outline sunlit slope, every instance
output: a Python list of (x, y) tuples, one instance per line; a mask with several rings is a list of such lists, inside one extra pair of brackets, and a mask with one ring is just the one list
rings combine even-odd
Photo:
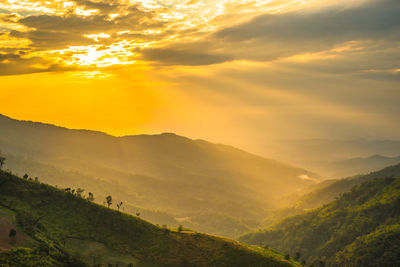
[(147, 135), (115, 137), (98, 132), (73, 130), (37, 123), (17, 121), (1, 116), (0, 123), (1, 130), (0, 137), (4, 151), (27, 154), (39, 159), (73, 167), (79, 166), (79, 161), (83, 159), (87, 162), (127, 172), (183, 181), (188, 180), (192, 183), (214, 182), (214, 187), (221, 183), (229, 182), (233, 186), (242, 185), (245, 177), (249, 188), (258, 191), (264, 191), (267, 185), (272, 190), (279, 190), (273, 195), (278, 195), (305, 185), (311, 182), (297, 177), (301, 175), (313, 175), (306, 171), (244, 152), (229, 146), (213, 144), (202, 140), (193, 140), (173, 134)]
[(266, 230), (245, 235), (240, 240), (253, 244), (263, 244), (294, 255), (299, 252), (302, 258), (309, 263), (319, 264), (320, 261), (337, 266), (397, 266), (400, 258), (400, 236), (399, 232), (400, 222), (400, 178), (386, 178), (382, 177), (366, 182), (346, 193), (337, 200), (315, 210), (299, 215), (288, 218)]
[[(245, 247), (236, 242), (193, 232), (179, 232), (157, 227), (138, 218), (92, 203), (87, 200), (47, 185), (25, 180), (0, 171), (0, 217), (7, 218), (16, 226), (18, 236), (24, 236), (24, 240), (15, 245), (19, 247), (29, 247), (34, 249), (28, 252), (42, 257), (55, 264), (50, 266), (58, 266), (67, 258), (76, 262), (82, 261), (88, 264), (118, 264), (125, 266), (131, 263), (138, 266), (283, 266), (291, 266), (295, 263), (287, 262), (279, 255), (269, 250), (254, 249)], [(9, 260), (13, 252), (0, 254), (0, 262)], [(9, 240), (9, 236), (1, 236), (2, 243)]]
[[(173, 134), (147, 135), (116, 137), (98, 132), (79, 130), (73, 130), (37, 123), (18, 121), (2, 116), (0, 120), (0, 150), (7, 155), (14, 155), (15, 161), (11, 157), (6, 162), (7, 166), (21, 174), (28, 173), (54, 185), (62, 185), (68, 182), (71, 187), (82, 187), (100, 196), (109, 194), (130, 204), (148, 209), (159, 209), (180, 218), (188, 218), (182, 224), (193, 226), (201, 230), (231, 236), (239, 234), (256, 225), (255, 221), (263, 217), (264, 210), (275, 206), (281, 196), (292, 193), (313, 183), (313, 173), (247, 153), (229, 146), (213, 144), (202, 140), (193, 140)], [(84, 179), (105, 181), (112, 186), (92, 187), (89, 183), (69, 180), (71, 175), (62, 176), (50, 174), (47, 168), (39, 171), (34, 162), (76, 172)], [(219, 220), (211, 225), (204, 227), (210, 220), (200, 220), (208, 217)], [(230, 226), (223, 225), (226, 219), (231, 221)], [(46, 178), (50, 175), (55, 178), (50, 181)], [(252, 222), (242, 222), (243, 217)], [(26, 162), (21, 165), (21, 159)]]

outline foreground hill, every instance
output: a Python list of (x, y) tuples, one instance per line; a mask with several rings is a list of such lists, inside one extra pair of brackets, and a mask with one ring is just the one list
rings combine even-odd
[[(10, 174), (0, 171), (0, 252), (0, 264), (8, 264), (12, 266), (80, 266), (104, 264), (113, 264), (137, 266), (293, 266), (297, 264), (284, 260), (279, 254), (265, 249), (246, 247), (236, 242), (198, 233), (184, 231), (180, 232), (157, 227), (140, 219), (93, 203), (79, 196), (37, 182), (21, 179)], [(16, 229), (16, 237), (10, 237), (9, 233), (11, 229)]]
[(264, 244), (291, 254), (300, 256), (309, 263), (326, 264), (336, 266), (398, 266), (400, 259), (400, 178), (378, 178), (373, 180), (365, 182), (359, 186), (354, 187), (350, 192), (343, 195), (338, 199), (322, 207), (303, 214), (287, 218), (266, 230), (245, 235), (240, 240), (253, 244)]
[[(15, 120), (0, 115), (0, 148), (7, 158), (6, 167), (21, 174), (27, 173), (33, 177), (38, 176), (43, 181), (62, 186), (82, 187), (102, 197), (111, 194), (114, 198), (119, 199), (130, 205), (144, 209), (165, 212), (181, 223), (200, 230), (230, 236), (235, 236), (256, 226), (259, 219), (263, 217), (265, 209), (273, 208), (281, 196), (289, 194), (314, 183), (315, 175), (303, 169), (293, 167), (271, 160), (260, 157), (229, 146), (214, 144), (201, 140), (193, 140), (173, 134), (127, 136), (123, 137), (115, 137), (103, 133), (83, 130), (71, 130), (46, 124)], [(83, 177), (79, 181), (70, 177)], [(91, 186), (100, 184), (108, 186)]]

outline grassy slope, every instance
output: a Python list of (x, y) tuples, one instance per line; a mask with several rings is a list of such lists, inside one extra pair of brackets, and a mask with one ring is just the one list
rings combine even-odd
[[(246, 204), (234, 198), (228, 204), (233, 207), (239, 209), (240, 205), (248, 208), (245, 214), (241, 216), (229, 216), (219, 212), (222, 208), (211, 205), (208, 212), (198, 209), (193, 209), (189, 212), (179, 212), (175, 209), (171, 209), (171, 202), (176, 201), (185, 202), (175, 195), (170, 193), (166, 189), (174, 192), (177, 185), (172, 185), (168, 181), (160, 180), (146, 176), (125, 174), (125, 180), (123, 183), (99, 179), (95, 179), (96, 176), (84, 175), (76, 171), (67, 171), (62, 168), (37, 162), (33, 160), (7, 154), (4, 169), (9, 169), (21, 176), (26, 173), (33, 177), (39, 176), (40, 181), (63, 188), (69, 187), (86, 189), (85, 195), (89, 191), (95, 194), (95, 201), (101, 204), (107, 195), (111, 194), (116, 200), (120, 200), (124, 202), (124, 211), (133, 214), (140, 209), (141, 217), (155, 224), (177, 227), (181, 224), (190, 228), (200, 231), (228, 237), (237, 237), (253, 229), (258, 227), (256, 217), (262, 218), (262, 209), (256, 208), (254, 203)], [(121, 173), (111, 173), (110, 176), (121, 176)], [(188, 218), (180, 222), (174, 218)], [(189, 192), (194, 192), (189, 188), (182, 188)], [(157, 188), (165, 188), (162, 190), (157, 190)], [(180, 189), (184, 186), (178, 185)]]
[[(47, 185), (24, 180), (4, 172), (0, 172), (0, 206), (2, 210), (10, 210), (14, 213), (20, 229), (35, 241), (29, 245), (37, 248), (32, 250), (19, 250), (1, 254), (0, 262), (21, 255), (32, 260), (45, 261), (44, 266), (58, 266), (72, 255), (77, 259), (77, 255), (88, 263), (133, 263), (141, 266), (152, 265), (183, 266), (189, 264), (193, 266), (290, 266), (294, 264), (284, 260), (281, 256), (268, 250), (261, 252), (251, 248), (243, 246), (236, 242), (198, 233), (180, 233), (157, 227), (138, 218), (106, 208)], [(49, 251), (59, 256), (53, 256)]]
[(308, 263), (319, 261), (327, 261), (332, 264), (352, 266), (389, 266), (400, 259), (400, 241), (399, 237), (400, 217), (400, 178), (378, 178), (356, 187), (333, 202), (315, 210), (299, 215), (288, 218), (266, 230), (245, 235), (240, 240), (253, 244), (263, 243), (275, 249), (287, 252), (293, 255), (298, 251)]

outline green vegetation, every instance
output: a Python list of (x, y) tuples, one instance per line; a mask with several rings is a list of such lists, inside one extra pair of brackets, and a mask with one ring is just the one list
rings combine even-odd
[[(336, 266), (396, 266), (400, 259), (400, 240), (399, 236), (400, 218), (400, 178), (377, 178), (355, 187), (336, 200), (322, 207), (297, 216), (290, 217), (265, 230), (245, 235), (239, 240), (254, 244), (262, 244), (287, 253), (294, 257), (299, 253), (299, 260), (305, 260), (310, 264), (330, 264)], [(398, 169), (398, 166), (385, 170), (380, 174)], [(373, 173), (368, 177), (371, 178), (377, 174)]]
[(16, 229), (18, 242), (14, 247), (0, 253), (0, 265), (11, 266), (79, 266), (103, 264), (118, 264), (123, 267), (132, 264), (136, 266), (287, 266), (294, 266), (299, 265), (292, 260), (287, 261), (278, 253), (257, 247), (243, 246), (237, 242), (194, 232), (182, 227), (173, 231), (167, 228), (161, 228), (133, 216), (116, 211), (94, 203), (78, 194), (55, 188), (48, 185), (33, 181), (21, 179), (9, 173), (0, 171), (0, 218), (10, 221), (4, 227), (5, 236), (0, 236), (0, 250), (12, 242), (8, 236), (11, 228)]

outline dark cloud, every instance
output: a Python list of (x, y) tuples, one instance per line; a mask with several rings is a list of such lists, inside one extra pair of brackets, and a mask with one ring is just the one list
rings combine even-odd
[(79, 32), (90, 32), (97, 31), (97, 32), (101, 29), (105, 31), (115, 28), (115, 22), (109, 21), (107, 16), (103, 15), (95, 15), (86, 17), (75, 15), (64, 16), (64, 17), (53, 15), (38, 15), (36, 16), (30, 16), (20, 19), (18, 22), (23, 25), (28, 27), (35, 28), (41, 31), (57, 31), (66, 32), (70, 31)]
[(40, 57), (35, 57), (25, 58), (20, 55), (21, 53), (17, 54), (0, 54), (0, 76), (11, 75), (17, 75), (34, 73), (43, 72), (47, 72), (64, 71), (71, 70), (74, 68), (70, 67), (61, 66), (57, 64), (52, 64), (46, 60)]
[[(348, 8), (338, 7), (308, 12), (298, 12), (269, 15), (262, 15), (248, 22), (221, 30), (207, 37), (205, 41), (190, 43), (177, 43), (167, 47), (159, 48), (159, 59), (155, 57), (156, 53), (153, 47), (151, 53), (143, 52), (144, 58), (150, 60), (168, 64), (196, 65), (199, 50), (205, 58), (200, 61), (202, 65), (207, 64), (207, 59), (211, 59), (208, 64), (217, 63), (218, 59), (222, 62), (228, 59), (244, 59), (258, 61), (267, 61), (289, 56), (300, 53), (323, 51), (348, 41), (359, 40), (369, 40), (384, 41), (394, 43), (400, 40), (400, 0), (377, 0), (356, 8)], [(182, 53), (172, 61), (171, 57), (177, 49), (185, 51), (186, 57)], [(196, 56), (191, 59), (192, 53)]]
[(174, 34), (175, 32), (176, 31), (169, 30), (165, 30), (160, 33), (154, 34), (144, 34), (139, 32), (133, 33), (125, 32), (127, 33), (113, 34), (112, 36), (112, 40), (118, 41), (125, 40), (134, 40), (151, 41), (163, 39), (163, 38)]
[(145, 59), (151, 61), (156, 61), (166, 65), (207, 65), (232, 60), (232, 58), (226, 55), (220, 54), (204, 53), (187, 50), (169, 49), (152, 48), (143, 50), (142, 54)]
[(112, 13), (115, 12), (117, 12), (123, 7), (117, 2), (110, 1), (106, 2), (95, 2), (88, 0), (75, 0), (74, 2), (79, 5), (84, 7), (87, 9), (95, 9), (100, 11), (101, 13), (106, 14)]
[(31, 47), (37, 48), (42, 50), (53, 49), (62, 49), (69, 45), (73, 46), (74, 45), (87, 45), (95, 43), (94, 39), (85, 38), (82, 34), (78, 32), (74, 32), (46, 31), (42, 31), (34, 30), (36, 31), (22, 32), (16, 31), (12, 31), (10, 34), (11, 37), (25, 38), (29, 39), (32, 43)]
[(400, 18), (400, 2), (396, 0), (379, 0), (368, 5), (356, 8), (346, 9), (336, 7), (307, 13), (291, 13), (279, 15), (262, 15), (251, 21), (238, 26), (225, 29), (215, 34), (215, 38), (221, 38), (228, 41), (243, 41), (257, 39), (267, 42), (294, 42), (309, 43), (313, 44), (316, 41), (329, 44), (338, 43), (349, 40), (371, 38), (392, 38), (390, 37), (399, 38)]
[[(81, 16), (74, 14), (68, 14), (63, 16), (51, 15), (32, 15), (19, 19), (18, 23), (34, 29), (27, 32), (12, 31), (11, 36), (15, 37), (26, 38), (32, 41), (32, 47), (40, 49), (57, 49), (64, 48), (70, 45), (85, 45), (94, 43), (94, 41), (83, 36), (103, 32), (117, 37), (116, 32), (123, 31), (139, 31), (145, 29), (151, 29), (163, 27), (166, 23), (158, 21), (152, 20), (152, 13), (142, 11), (134, 6), (127, 8), (128, 12), (124, 16), (119, 16), (112, 20), (105, 14), (100, 14), (88, 16)], [(79, 3), (87, 5), (104, 5), (103, 10), (107, 5), (115, 6), (101, 2), (81, 1)], [(109, 40), (102, 39), (101, 42), (104, 43), (109, 42)]]

